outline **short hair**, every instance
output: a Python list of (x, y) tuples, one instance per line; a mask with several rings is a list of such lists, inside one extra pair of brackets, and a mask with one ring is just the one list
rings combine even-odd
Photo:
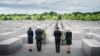
[(56, 27), (56, 29), (59, 29), (59, 27)]
[(29, 27), (29, 31), (30, 30), (33, 28)]
[(37, 26), (37, 28), (41, 28), (41, 26)]
[(71, 32), (71, 29), (69, 28), (68, 27), (67, 32)]

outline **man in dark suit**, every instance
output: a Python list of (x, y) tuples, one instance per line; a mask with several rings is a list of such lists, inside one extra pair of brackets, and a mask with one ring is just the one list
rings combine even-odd
[(58, 26), (54, 32), (55, 42), (56, 48), (56, 52), (59, 53), (60, 51), (60, 44), (61, 34), (61, 30), (60, 32), (59, 28)]
[(36, 39), (37, 50), (40, 51), (41, 51), (42, 44), (41, 46), (42, 42), (42, 29), (40, 27), (39, 25), (35, 31), (35, 35), (36, 35), (35, 39)]

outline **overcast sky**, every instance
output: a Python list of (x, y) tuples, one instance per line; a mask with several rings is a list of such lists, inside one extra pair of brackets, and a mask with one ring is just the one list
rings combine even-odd
[(3, 14), (8, 14), (12, 13), (10, 14), (15, 13), (29, 13), (27, 14), (40, 13), (54, 11), (58, 13), (64, 13), (79, 12), (89, 12), (100, 11), (100, 0), (0, 0), (0, 14), (5, 13)]

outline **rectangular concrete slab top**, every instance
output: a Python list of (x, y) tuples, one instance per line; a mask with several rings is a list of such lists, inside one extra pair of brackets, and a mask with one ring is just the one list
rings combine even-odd
[(26, 37), (27, 37), (27, 34), (25, 33), (24, 34), (17, 36), (19, 37), (23, 37), (21, 38)]
[(7, 35), (12, 33), (14, 32), (8, 32), (0, 34), (1, 35)]
[(82, 32), (76, 31), (72, 31), (72, 33), (80, 33)]
[(8, 45), (13, 43), (21, 39), (22, 38), (11, 38), (6, 40), (5, 40), (1, 42), (0, 41), (0, 45)]
[(81, 39), (86, 43), (87, 43), (88, 46), (93, 47), (100, 47), (100, 42), (97, 41), (93, 39)]

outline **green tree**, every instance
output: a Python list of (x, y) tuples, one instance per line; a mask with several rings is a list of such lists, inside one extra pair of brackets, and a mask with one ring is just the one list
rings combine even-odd
[(85, 19), (84, 15), (81, 15), (80, 20), (85, 20)]
[(66, 19), (70, 19), (70, 15), (68, 14), (66, 14)]
[(58, 17), (58, 20), (61, 20), (62, 18), (60, 14)]
[(50, 14), (48, 15), (53, 16), (53, 15), (57, 16), (57, 13), (52, 11), (48, 13)]
[(7, 16), (4, 16), (4, 20), (8, 20)]
[(40, 15), (48, 15), (50, 13), (47, 12), (45, 12)]
[(44, 15), (40, 15), (40, 20), (44, 20), (47, 19), (42, 16)]
[(91, 20), (94, 21), (98, 20), (97, 19), (96, 15), (92, 14), (91, 16)]
[(31, 15), (29, 15), (27, 16), (26, 17), (27, 20), (31, 20)]
[(46, 20), (50, 20), (51, 18), (51, 16), (49, 15), (47, 15), (42, 17)]
[(89, 21), (90, 19), (91, 21), (91, 17), (88, 13), (85, 17), (85, 20)]
[(100, 14), (97, 14), (96, 17), (97, 17), (97, 21), (100, 20)]
[(56, 20), (59, 18), (56, 16), (52, 16), (51, 19)]
[(76, 15), (77, 20), (80, 20), (81, 14), (77, 14), (77, 17)]
[(70, 19), (75, 20), (76, 18), (74, 14), (73, 13), (70, 17)]

